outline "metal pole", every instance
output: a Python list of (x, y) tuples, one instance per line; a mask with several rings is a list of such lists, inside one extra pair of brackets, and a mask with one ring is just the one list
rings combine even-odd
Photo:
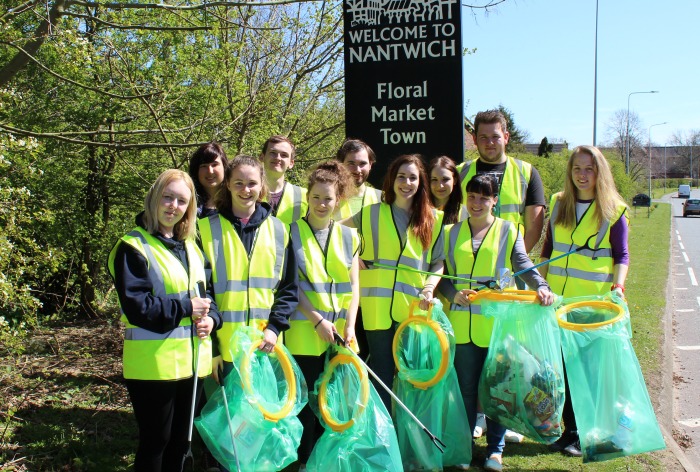
[(626, 132), (625, 136), (626, 144), (625, 149), (626, 147), (626, 158), (625, 162), (626, 166), (626, 173), (629, 174), (630, 170), (630, 150), (629, 127), (630, 101), (631, 95), (636, 94), (659, 93), (659, 92), (654, 90), (652, 91), (646, 91), (632, 92), (628, 94), (628, 103), (626, 119)]
[(667, 175), (667, 157), (666, 153), (667, 149), (667, 145), (665, 143), (664, 148), (664, 194), (666, 193)]
[(596, 0), (596, 9), (595, 32), (595, 48), (594, 71), (594, 89), (593, 124), (593, 146), (596, 146), (596, 139), (597, 105), (597, 51), (598, 29), (598, 0)]
[[(653, 199), (652, 195), (651, 166), (652, 159), (651, 158), (651, 129), (656, 126), (667, 124), (667, 122), (660, 123), (654, 124), (649, 127), (649, 141), (648, 145), (649, 163), (648, 175), (649, 195), (650, 199)], [(648, 218), (650, 215), (650, 210), (651, 204), (648, 208)]]

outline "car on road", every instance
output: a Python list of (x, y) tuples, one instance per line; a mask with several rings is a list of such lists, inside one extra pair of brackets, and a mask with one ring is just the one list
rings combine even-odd
[(683, 217), (687, 217), (689, 215), (700, 215), (700, 199), (687, 199), (683, 204)]
[(685, 184), (681, 184), (678, 188), (678, 195), (677, 193), (678, 198), (690, 198), (691, 190), (690, 185)]
[(651, 203), (651, 198), (646, 194), (641, 193), (636, 195), (635, 195), (632, 200), (633, 206), (650, 207)]

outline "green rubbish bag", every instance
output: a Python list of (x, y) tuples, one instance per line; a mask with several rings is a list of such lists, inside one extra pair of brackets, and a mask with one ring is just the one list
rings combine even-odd
[(310, 393), (310, 404), (326, 430), (317, 442), (307, 463), (307, 469), (311, 472), (363, 472), (382, 471), (399, 472), (403, 471), (396, 433), (390, 416), (368, 377), (366, 368), (355, 354), (344, 348), (333, 346), (325, 366), (324, 371), (315, 384), (314, 391)]
[(446, 444), (444, 455), (440, 452), (423, 430), (404, 410), (394, 405), (394, 415), (404, 470), (441, 470), (446, 466), (471, 463), (472, 454), (471, 448), (472, 438), (464, 404), (453, 363), (455, 350), (454, 332), (439, 300), (435, 300), (429, 312), (419, 310), (417, 301), (411, 305), (408, 318), (397, 328), (393, 344), (393, 353), (398, 372), (394, 380), (394, 393), (417, 418), (434, 434)]
[(203, 440), (216, 460), (230, 470), (237, 471), (234, 445), (242, 472), (267, 472), (277, 471), (296, 461), (303, 428), (296, 416), (307, 402), (308, 393), (304, 378), (295, 360), (286, 348), (279, 342), (272, 353), (264, 353), (258, 349), (263, 333), (252, 327), (242, 327), (236, 331), (232, 340), (231, 352), (234, 368), (223, 381), (230, 416), (227, 417), (225, 401), (220, 387), (216, 390), (203, 409), (195, 424)]
[(495, 319), (488, 352), (479, 382), (479, 396), (485, 414), (494, 421), (535, 441), (546, 444), (554, 442), (562, 434), (561, 421), (565, 396), (565, 387), (563, 374), (560, 338), (554, 307), (541, 306), (534, 291), (504, 291), (500, 292), (480, 292), (482, 315)]
[(601, 461), (665, 448), (665, 444), (649, 397), (638, 361), (631, 343), (631, 332), (629, 311), (626, 302), (613, 293), (602, 296), (567, 298), (557, 312), (571, 399), (576, 419), (584, 462)]

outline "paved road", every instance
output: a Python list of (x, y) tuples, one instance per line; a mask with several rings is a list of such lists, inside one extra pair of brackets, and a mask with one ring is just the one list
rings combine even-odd
[[(682, 431), (691, 439), (693, 444), (685, 453), (694, 465), (700, 464), (700, 288), (697, 283), (700, 276), (700, 217), (682, 217), (682, 199), (664, 197), (665, 201), (672, 201), (672, 235), (670, 271), (671, 275), (672, 298), (669, 302), (673, 313), (673, 373), (674, 395), (673, 411), (675, 429)], [(700, 198), (700, 190), (692, 190), (692, 198)]]

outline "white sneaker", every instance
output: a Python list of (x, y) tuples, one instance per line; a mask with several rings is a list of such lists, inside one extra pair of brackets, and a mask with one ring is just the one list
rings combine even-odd
[(505, 441), (511, 443), (519, 443), (523, 441), (524, 437), (523, 435), (511, 430), (506, 430), (505, 437)]
[(470, 468), (470, 464), (458, 464), (454, 466), (455, 469), (460, 470), (469, 470)]
[(476, 424), (473, 433), (473, 438), (478, 438), (482, 436), (487, 430), (486, 419), (485, 415), (482, 413), (477, 413)]
[(303, 466), (302, 464), (298, 470), (298, 472), (307, 472), (307, 468), (305, 464)]

